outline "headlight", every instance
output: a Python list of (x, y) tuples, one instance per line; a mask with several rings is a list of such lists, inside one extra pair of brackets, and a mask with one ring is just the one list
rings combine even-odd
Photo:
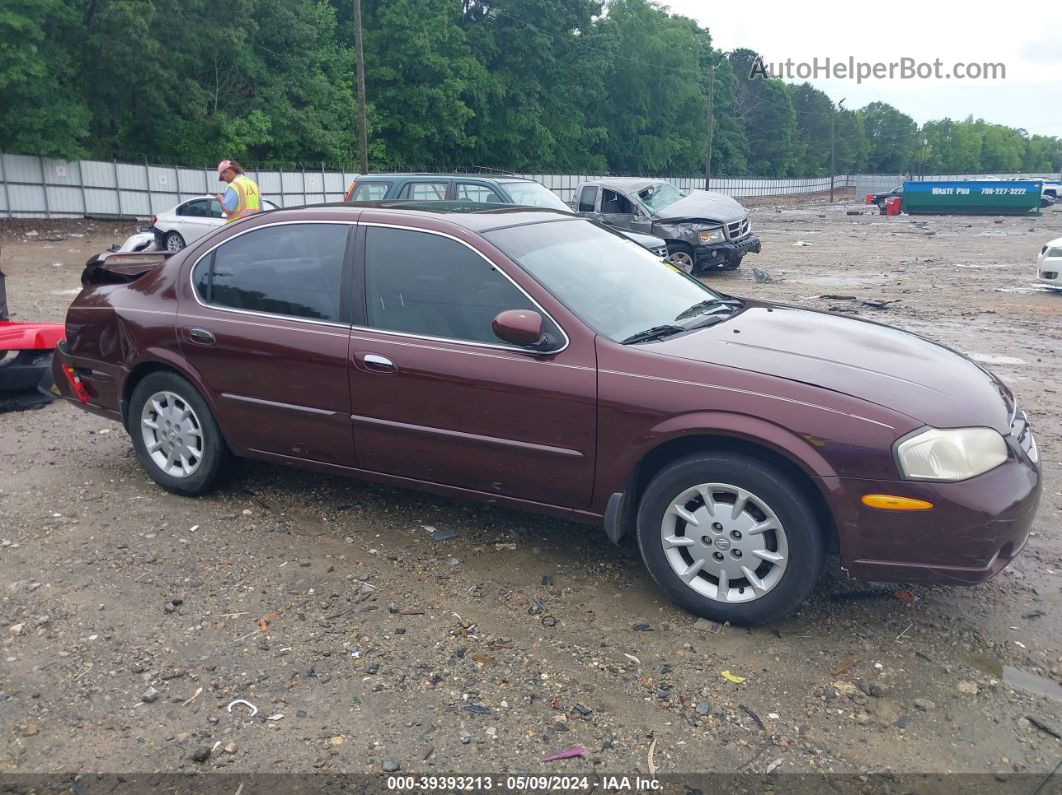
[(723, 230), (721, 228), (713, 230), (698, 231), (698, 240), (701, 245), (706, 245), (711, 243), (722, 242), (724, 239)]
[(905, 478), (920, 480), (958, 481), (970, 478), (988, 471), (1003, 463), (1007, 458), (1007, 448), (1003, 437), (995, 430), (988, 428), (966, 428), (962, 429), (930, 429), (901, 441), (896, 448), (896, 454), (901, 472)]

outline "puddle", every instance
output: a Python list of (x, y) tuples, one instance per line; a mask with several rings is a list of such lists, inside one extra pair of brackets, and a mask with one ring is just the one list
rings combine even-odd
[(1002, 667), (1002, 678), (1004, 682), (1020, 689), (1062, 701), (1062, 686), (1056, 682), (1011, 666), (1007, 665)]
[(970, 352), (965, 354), (971, 359), (979, 363), (999, 365), (1011, 365), (1026, 364), (1025, 360), (1015, 357), (1002, 356), (977, 353)]
[(973, 654), (966, 657), (966, 662), (978, 670), (989, 675), (999, 678), (1003, 677), (1004, 666), (996, 659), (982, 655)]

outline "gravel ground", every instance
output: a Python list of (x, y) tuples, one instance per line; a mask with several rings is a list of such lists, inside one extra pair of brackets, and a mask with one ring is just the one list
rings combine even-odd
[[(161, 491), (139, 468), (123, 430), (64, 403), (0, 418), (0, 772), (188, 772), (523, 773), (867, 772), (1047, 773), (1062, 759), (1062, 663), (1062, 431), (1060, 390), (1062, 296), (1032, 290), (1035, 255), (1046, 240), (1062, 235), (1062, 209), (1031, 219), (847, 216), (843, 205), (759, 202), (750, 211), (765, 248), (739, 271), (709, 279), (724, 291), (872, 317), (944, 342), (987, 364), (1009, 383), (1033, 419), (1043, 456), (1045, 491), (1034, 534), (1020, 558), (993, 582), (968, 589), (870, 585), (845, 578), (833, 562), (808, 605), (782, 623), (753, 630), (707, 627), (660, 598), (630, 544), (614, 548), (595, 528), (249, 461), (230, 487), (206, 499), (184, 499)], [(1, 262), (15, 319), (61, 321), (87, 256), (125, 238), (130, 224), (22, 221), (0, 225)], [(585, 757), (544, 763), (542, 756), (579, 745)], [(752, 281), (752, 265), (770, 273), (772, 284)], [(456, 532), (450, 540), (434, 541), (428, 527)], [(864, 300), (895, 302), (876, 310)]]

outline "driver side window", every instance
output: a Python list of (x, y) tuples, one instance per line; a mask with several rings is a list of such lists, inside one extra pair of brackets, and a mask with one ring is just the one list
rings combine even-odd
[(457, 241), (431, 233), (382, 227), (367, 227), (365, 246), (365, 281), (367, 325), (374, 328), (412, 334), (500, 345), (504, 343), (493, 333), (492, 322), (497, 313), (512, 309), (538, 310), (525, 294), (483, 257)]
[(630, 201), (622, 195), (609, 189), (603, 189), (601, 203), (601, 212), (604, 214), (634, 214), (634, 209)]

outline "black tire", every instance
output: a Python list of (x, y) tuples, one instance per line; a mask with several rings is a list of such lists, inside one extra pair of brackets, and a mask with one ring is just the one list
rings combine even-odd
[(742, 262), (744, 254), (730, 259), (721, 270), (729, 271), (738, 270)]
[[(181, 376), (169, 371), (152, 372), (138, 383), (131, 397), (128, 418), (128, 429), (138, 460), (155, 481), (166, 490), (185, 496), (201, 496), (214, 490), (223, 483), (233, 470), (234, 459), (208, 406), (194, 386)], [(162, 469), (147, 449), (142, 422), (145, 405), (152, 396), (161, 392), (172, 393), (191, 408), (202, 436), (201, 447), (197, 452), (197, 468), (186, 476), (175, 476)]]
[[(642, 495), (637, 518), (637, 538), (643, 560), (653, 579), (672, 600), (692, 613), (721, 623), (728, 621), (737, 625), (755, 625), (777, 620), (794, 610), (805, 601), (818, 580), (823, 566), (825, 551), (824, 534), (809, 500), (800, 487), (780, 468), (765, 459), (739, 452), (722, 450), (691, 455), (673, 462), (655, 476)], [(711, 483), (728, 484), (747, 491), (771, 510), (781, 523), (789, 557), (776, 583), (764, 594), (750, 601), (734, 603), (719, 601), (696, 591), (682, 580), (668, 559), (662, 539), (661, 527), (670, 503), (684, 491), (697, 485)], [(693, 579), (711, 583), (711, 579), (698, 573)], [(771, 569), (775, 564), (756, 564)]]
[(668, 254), (668, 260), (673, 264), (693, 276), (698, 270), (695, 263), (695, 257), (693, 248), (685, 243), (677, 242), (669, 242), (667, 246)]
[(186, 246), (186, 242), (181, 234), (175, 231), (171, 231), (166, 233), (163, 239), (163, 249), (167, 251), (180, 251)]

